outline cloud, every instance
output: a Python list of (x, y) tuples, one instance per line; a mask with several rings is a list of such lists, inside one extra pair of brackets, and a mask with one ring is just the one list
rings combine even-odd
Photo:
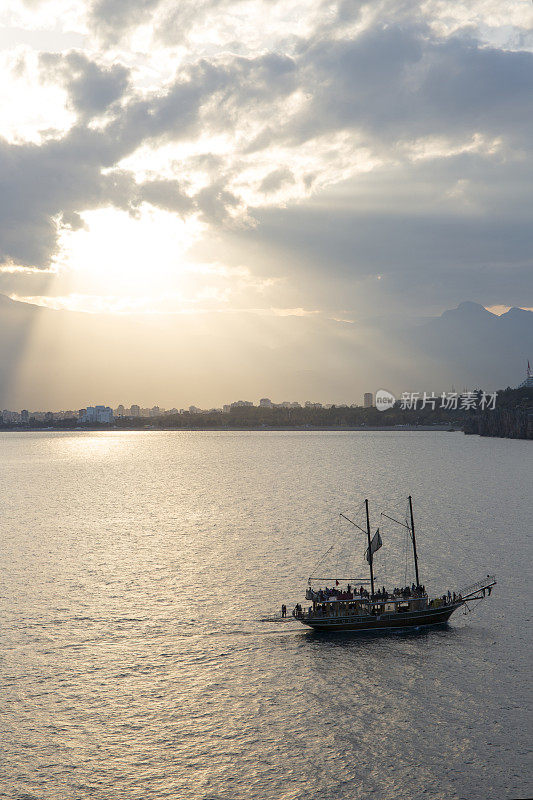
[(88, 22), (91, 28), (107, 43), (115, 41), (132, 29), (150, 20), (152, 12), (156, 9), (161, 0), (95, 0), (89, 5), (88, 14)]
[(80, 52), (73, 51), (65, 55), (57, 53), (40, 53), (40, 61), (41, 73), (44, 78), (50, 81), (62, 84), (68, 92), (70, 103), (74, 111), (88, 119), (102, 113), (123, 96), (128, 88), (130, 71), (118, 62), (108, 67), (99, 65)]
[(506, 134), (514, 139), (518, 137), (524, 142), (533, 120), (533, 111), (529, 101), (533, 88), (533, 54), (526, 52), (507, 52), (500, 49), (485, 47), (465, 36), (450, 37), (444, 40), (435, 39), (427, 28), (416, 25), (376, 25), (352, 39), (330, 40), (317, 36), (316, 40), (304, 43), (298, 60), (300, 79), (303, 89), (309, 92), (310, 101), (286, 126), (286, 134), (302, 141), (328, 131), (352, 128), (387, 146), (410, 139), (436, 135), (455, 137), (470, 135), (480, 131), (492, 135)]
[[(6, 263), (46, 268), (57, 254), (61, 225), (75, 231), (83, 226), (83, 211), (111, 205), (136, 216), (143, 202), (182, 216), (195, 215), (210, 229), (197, 252), (227, 259), (228, 264), (249, 263), (264, 277), (286, 277), (284, 307), (323, 306), (341, 311), (374, 303), (390, 308), (408, 303), (442, 307), (472, 295), (493, 305), (520, 302), (529, 285), (530, 252), (531, 154), (533, 54), (496, 43), (511, 4), (414, 2), (308, 3), (304, 20), (294, 20), (299, 3), (216, 0), (177, 4), (159, 0), (100, 0), (89, 5), (89, 23), (104, 43), (97, 55), (79, 51), (41, 54), (40, 65), (45, 79), (63, 87), (78, 119), (65, 134), (47, 134), (40, 145), (0, 143), (0, 258)], [(121, 39), (143, 28), (158, 42), (157, 52), (134, 53)], [(147, 157), (168, 147), (173, 156), (156, 170), (146, 167)], [(490, 12), (491, 41), (481, 38), (482, 11)], [(264, 21), (251, 38), (247, 34), (251, 11)]]
[(186, 194), (182, 190), (178, 181), (172, 180), (151, 180), (142, 184), (140, 188), (140, 195), (143, 201), (147, 202), (162, 209), (175, 212), (182, 215), (190, 211), (194, 205), (193, 200)]
[(262, 193), (267, 194), (273, 193), (279, 190), (285, 183), (294, 183), (294, 174), (287, 168), (280, 168), (269, 173), (261, 182), (259, 189)]
[[(198, 135), (205, 103), (205, 124), (218, 128), (231, 127), (235, 106), (234, 85), (243, 85), (245, 97), (258, 102), (272, 93), (272, 76), (286, 77), (291, 68), (286, 60), (272, 55), (255, 59), (231, 59), (223, 64), (212, 64), (202, 61), (177, 78), (163, 93), (155, 92), (145, 97), (137, 95), (127, 101), (123, 107), (115, 107), (109, 121), (102, 128), (90, 128), (84, 118), (59, 139), (50, 139), (40, 145), (0, 143), (0, 185), (3, 193), (0, 205), (0, 261), (46, 267), (57, 252), (58, 233), (62, 223), (79, 225), (79, 212), (109, 204), (133, 211), (143, 199), (167, 209), (172, 198), (180, 213), (193, 208), (193, 203), (181, 191), (176, 195), (176, 182), (147, 181), (141, 189), (132, 176), (116, 167), (117, 163), (147, 141), (177, 140)], [(66, 81), (77, 109), (88, 114), (103, 110), (119, 96), (127, 84), (127, 74), (122, 67), (105, 70), (76, 53), (65, 58), (46, 57), (43, 62), (48, 71), (59, 70), (61, 80)], [(198, 195), (197, 205), (206, 218), (220, 221), (226, 217), (226, 211), (240, 202), (217, 180)], [(78, 70), (69, 78), (68, 69), (72, 62)]]

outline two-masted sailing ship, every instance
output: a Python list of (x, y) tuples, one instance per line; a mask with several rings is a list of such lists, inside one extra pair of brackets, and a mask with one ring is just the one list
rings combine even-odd
[(409, 628), (420, 628), (445, 625), (455, 611), (489, 595), (496, 584), (494, 576), (487, 575), (485, 579), (453, 593), (449, 591), (442, 596), (430, 598), (420, 578), (413, 511), (412, 497), (408, 496), (408, 513), (404, 522), (386, 514), (381, 515), (406, 528), (411, 542), (415, 579), (411, 586), (406, 586), (388, 591), (383, 587), (376, 590), (374, 575), (374, 555), (382, 545), (379, 529), (371, 536), (368, 500), (364, 500), (366, 515), (366, 530), (342, 513), (341, 516), (365, 534), (367, 541), (365, 557), (369, 567), (369, 579), (339, 577), (321, 578), (309, 578), (305, 599), (313, 604), (304, 607), (298, 603), (291, 614), (301, 623), (318, 631), (388, 632), (394, 630)]

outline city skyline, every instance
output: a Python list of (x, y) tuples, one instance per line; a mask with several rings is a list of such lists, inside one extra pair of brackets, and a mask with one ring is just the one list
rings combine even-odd
[[(144, 407), (137, 404), (125, 405), (120, 403), (115, 407), (102, 404), (89, 405), (78, 409), (34, 410), (22, 409), (17, 411), (9, 409), (0, 410), (0, 414), (15, 416), (28, 415), (38, 415), (43, 418), (48, 414), (52, 413), (60, 418), (81, 417), (90, 410), (99, 410), (110, 412), (116, 417), (126, 417), (131, 418), (142, 417), (147, 418), (174, 414), (195, 413), (208, 413), (213, 412), (228, 413), (232, 410), (242, 407), (267, 408), (333, 408), (336, 404), (325, 404), (318, 401), (306, 401), (302, 403), (298, 401), (288, 401), (274, 402), (267, 398), (262, 398), (256, 402), (239, 400), (233, 401), (220, 407), (202, 408), (192, 405), (185, 408), (174, 407), (169, 409), (157, 405)], [(356, 408), (363, 407), (363, 403), (345, 403), (338, 406)], [(14, 421), (12, 418), (7, 421)]]
[[(218, 407), (202, 408), (190, 404), (187, 409), (174, 407), (168, 409), (158, 405), (144, 407), (138, 404), (125, 405), (120, 403), (114, 407), (102, 404), (88, 405), (77, 410), (31, 411), (23, 408), (19, 411), (4, 409), (0, 412), (0, 417), (6, 423), (27, 423), (33, 418), (37, 420), (78, 418), (84, 422), (110, 422), (118, 418), (154, 418), (173, 415), (218, 413), (225, 414), (245, 407), (268, 409), (321, 409), (342, 408), (361, 409), (376, 408), (376, 396), (386, 390), (382, 388), (375, 392), (364, 392), (361, 403), (351, 402), (330, 403), (308, 400), (303, 402), (286, 400), (277, 402), (267, 397), (260, 398), (257, 403), (247, 400), (236, 400)], [(495, 408), (497, 392), (487, 393), (479, 387), (472, 389), (465, 387), (459, 391), (452, 387), (451, 391), (436, 394), (432, 392), (402, 392), (400, 396), (394, 399), (404, 408), (413, 409), (429, 407), (435, 408), (439, 402), (441, 408), (462, 408), (467, 409), (476, 405), (474, 398), (481, 395), (483, 399), (483, 407)], [(524, 380), (515, 387), (505, 388), (533, 388), (533, 374), (528, 360)], [(383, 410), (378, 403), (379, 410)]]

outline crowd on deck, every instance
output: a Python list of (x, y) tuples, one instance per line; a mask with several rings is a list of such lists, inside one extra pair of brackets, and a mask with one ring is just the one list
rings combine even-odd
[(420, 598), (428, 596), (424, 585), (415, 586), (413, 582), (412, 586), (396, 587), (390, 592), (386, 590), (384, 586), (372, 595), (361, 585), (359, 589), (348, 584), (346, 590), (342, 590), (338, 587), (327, 587), (323, 589), (315, 590), (309, 588), (306, 593), (306, 598), (318, 602), (322, 602), (330, 600), (346, 601), (356, 599), (367, 599), (372, 601)]
[[(395, 587), (390, 593), (383, 587), (372, 594), (361, 585), (359, 589), (348, 584), (346, 589), (341, 589), (337, 580), (337, 586), (314, 590), (309, 587), (306, 592), (306, 599), (317, 603), (326, 602), (358, 600), (364, 600), (372, 602), (395, 602), (420, 598), (426, 598), (426, 603), (421, 604), (430, 608), (437, 608), (463, 602), (462, 594), (448, 591), (440, 597), (435, 598), (429, 601), (425, 586), (412, 584), (411, 586)], [(308, 609), (309, 615), (330, 615), (327, 607), (315, 612), (314, 607)], [(298, 603), (293, 611), (293, 616), (300, 617), (303, 611), (302, 606)], [(287, 611), (286, 606), (282, 605), (282, 617), (286, 617)], [(395, 606), (392, 610), (400, 611), (400, 606)], [(487, 589), (490, 595), (491, 587)], [(376, 613), (375, 610), (366, 613)], [(482, 595), (485, 596), (485, 588)]]

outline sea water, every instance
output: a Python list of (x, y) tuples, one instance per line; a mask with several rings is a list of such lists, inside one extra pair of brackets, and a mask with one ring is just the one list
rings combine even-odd
[[(530, 442), (480, 438), (441, 432), (150, 432), (0, 433), (0, 638), (1, 726), (0, 797), (12, 800), (163, 800), (336, 800), (369, 799), (488, 800), (528, 797), (532, 794), (528, 705), (531, 606), (530, 597), (533, 449)], [(454, 613), (448, 627), (387, 635), (315, 634), (292, 619), (285, 622), (259, 621), (304, 600), (307, 577), (318, 570), (366, 578), (364, 534), (338, 516), (341, 511), (363, 524), (361, 501), (369, 497), (372, 531), (380, 525), (383, 547), (374, 557), (378, 584), (391, 588), (414, 578), (406, 530), (379, 515), (382, 510), (404, 520), (407, 494), (413, 495), (421, 580), (432, 594), (459, 588), (490, 573), (496, 574), (498, 586), (471, 614)]]

